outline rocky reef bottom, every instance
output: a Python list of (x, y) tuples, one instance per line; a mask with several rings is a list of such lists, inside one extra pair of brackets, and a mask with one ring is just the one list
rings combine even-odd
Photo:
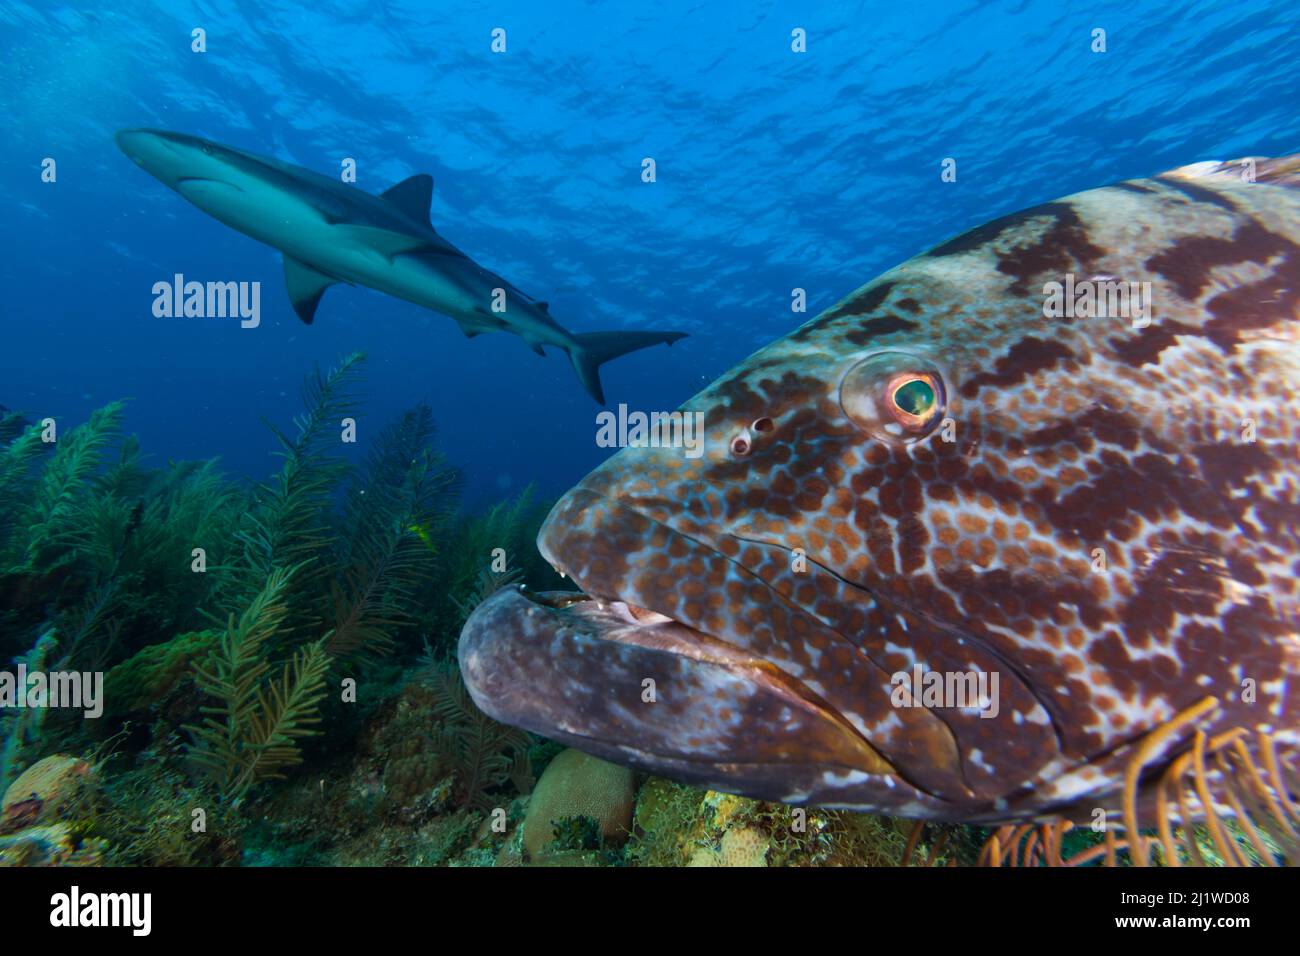
[[(529, 750), (517, 761), (499, 759), (500, 740), (487, 744), (493, 755), (456, 753), (456, 740), (469, 744), (494, 728), (466, 726), (449, 713), (446, 693), (424, 680), (402, 685), (360, 725), (346, 749), (321, 746), (291, 780), (265, 785), (239, 802), (227, 801), (165, 751), (116, 756), (105, 748), (87, 755), (52, 754), (33, 763), (10, 784), (0, 806), (0, 865), (493, 866), (890, 866), (903, 859), (911, 824), (883, 817), (767, 803), (654, 778), (547, 742), (528, 741)], [(936, 864), (973, 862), (984, 834), (975, 828), (951, 827), (938, 853), (922, 845), (914, 855)]]

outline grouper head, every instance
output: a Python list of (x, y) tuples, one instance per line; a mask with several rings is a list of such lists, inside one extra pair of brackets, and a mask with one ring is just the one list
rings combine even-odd
[[(472, 697), (493, 717), (653, 773), (751, 796), (949, 820), (990, 821), (1032, 817), (1115, 795), (1123, 766), (1146, 736), (1207, 695), (1218, 700), (1217, 719), (1296, 739), (1296, 562), (1300, 557), (1296, 413), (1300, 198), (1292, 184), (1171, 175), (1082, 193), (990, 223), (910, 260), (750, 357), (681, 408), (703, 417), (703, 454), (680, 447), (625, 447), (557, 502), (538, 538), (540, 552), (583, 593), (498, 592), (466, 623), (459, 648)], [(1055, 283), (1138, 282), (1123, 314), (1049, 307)]]

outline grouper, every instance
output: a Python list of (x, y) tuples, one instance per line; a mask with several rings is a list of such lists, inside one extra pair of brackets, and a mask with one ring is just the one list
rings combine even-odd
[[(681, 407), (705, 415), (705, 451), (694, 459), (669, 446), (623, 448), (558, 500), (538, 536), (539, 551), (582, 592), (499, 591), (477, 608), (460, 635), (460, 662), (473, 699), (492, 717), (654, 774), (760, 799), (866, 810), (923, 820), (996, 823), (1089, 816), (1125, 801), (1149, 804), (1154, 785), (1177, 760), (1210, 782), (1259, 768), (1255, 796), (1294, 810), (1300, 718), (1300, 157), (1204, 163), (1069, 196), (994, 220), (911, 258), (745, 360)], [(1219, 800), (1206, 788), (1182, 803), (1187, 818)], [(1237, 756), (1208, 765), (1215, 748)]]

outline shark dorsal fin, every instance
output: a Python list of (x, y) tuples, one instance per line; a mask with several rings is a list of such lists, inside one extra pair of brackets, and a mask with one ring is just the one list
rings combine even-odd
[(325, 290), (337, 280), (301, 262), (286, 255), (284, 259), (284, 270), (287, 290), (296, 314), (306, 324), (311, 324), (319, 301)]
[(423, 224), (428, 222), (434, 184), (432, 176), (428, 174), (416, 174), (396, 184), (380, 194), (408, 216)]

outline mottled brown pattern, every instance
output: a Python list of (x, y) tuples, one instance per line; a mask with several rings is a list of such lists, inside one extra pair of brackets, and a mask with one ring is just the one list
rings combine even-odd
[[(828, 310), (793, 333), (793, 337), (800, 340), (809, 338), (821, 328), (834, 323), (845, 316), (858, 315), (869, 315), (876, 311), (889, 296), (893, 289), (893, 283), (884, 282), (864, 288), (852, 298)], [(887, 317), (876, 317), (873, 321), (882, 321)], [(895, 323), (905, 321), (894, 318)], [(895, 331), (898, 329), (889, 329), (885, 331)]]
[(917, 323), (892, 315), (884, 315), (872, 318), (862, 323), (856, 328), (845, 334), (845, 339), (853, 345), (864, 346), (881, 337), (895, 333), (917, 329)]
[(1000, 218), (932, 249), (927, 255), (931, 257), (944, 257), (992, 250), (996, 257), (998, 271), (1014, 279), (1009, 291), (1017, 297), (1029, 292), (1031, 280), (1044, 275), (1063, 273), (1071, 269), (1088, 270), (1105, 252), (1090, 241), (1085, 227), (1074, 208), (1067, 202), (1052, 202)]
[(1022, 383), (1037, 373), (1050, 369), (1059, 364), (1076, 358), (1074, 352), (1067, 346), (1058, 341), (1048, 341), (1029, 335), (1021, 339), (996, 361), (993, 371), (972, 376), (962, 384), (961, 393), (965, 398), (973, 398), (982, 387), (1004, 388)]
[(1045, 232), (1022, 244), (1015, 244), (1007, 251), (999, 254), (998, 271), (1015, 279), (1010, 288), (1012, 295), (1024, 295), (1031, 290), (1031, 280), (1044, 276), (1062, 274), (1073, 269), (1080, 272), (1089, 271), (1104, 254), (1104, 250), (1090, 241), (1087, 230), (1071, 204), (1058, 202), (1038, 207), (1040, 215), (1050, 216), (1050, 226)]
[(1140, 366), (1157, 363), (1164, 350), (1176, 344), (1180, 336), (1193, 335), (1198, 333), (1197, 327), (1172, 320), (1166, 319), (1148, 331), (1146, 335), (1123, 338), (1114, 337), (1108, 340), (1108, 344), (1117, 356), (1126, 364)]
[[(1296, 161), (1260, 161), (1256, 184), (1220, 167), (1092, 190), (995, 220), (907, 261), (750, 358), (682, 407), (705, 414), (706, 454), (694, 460), (673, 449), (624, 449), (559, 502), (538, 540), (543, 553), (593, 597), (666, 615), (650, 639), (589, 624), (582, 637), (558, 643), (554, 623), (516, 628), (493, 616), (494, 631), (467, 626), (479, 661), (534, 652), (528, 695), (478, 695), (501, 716), (648, 769), (756, 796), (942, 819), (996, 821), (1038, 817), (1066, 807), (1113, 806), (1124, 764), (1138, 741), (1208, 694), (1222, 705), (1206, 731), (1241, 725), (1271, 734), (1287, 753), (1300, 746), (1300, 179)], [(949, 403), (913, 441), (881, 431), (840, 390), (858, 364), (883, 352), (940, 376)], [(1148, 323), (1103, 314), (1044, 319), (1044, 284), (1066, 278), (1152, 283)], [(999, 677), (998, 716), (955, 706), (894, 707), (890, 675), (914, 669)], [(667, 706), (648, 713), (637, 704), (641, 674), (655, 677)], [(566, 675), (551, 688), (548, 667)]]
[(1237, 205), (1224, 191), (1207, 188), (1187, 179), (1159, 177), (1161, 184), (1170, 189), (1178, 191), (1192, 201), (1212, 204), (1231, 211), (1237, 211)]
[(1227, 237), (1215, 235), (1192, 235), (1180, 239), (1147, 260), (1146, 267), (1172, 282), (1178, 295), (1189, 301), (1197, 299), (1211, 282), (1213, 271), (1218, 267), (1247, 262), (1267, 263), (1274, 256), (1294, 248), (1288, 240), (1271, 232), (1256, 221), (1249, 220), (1240, 223), (1236, 231)]
[(1206, 324), (1206, 335), (1225, 352), (1233, 349), (1253, 332), (1271, 329), (1276, 325), (1278, 315), (1290, 315), (1292, 324), (1296, 321), (1300, 304), (1300, 246), (1288, 241), (1282, 258), (1270, 275), (1256, 282), (1235, 286), (1210, 299), (1206, 306), (1213, 316)]
[(1152, 187), (1144, 185), (1138, 182), (1127, 181), (1115, 184), (1110, 188), (1124, 190), (1141, 194), (1148, 194), (1156, 191)]
[(1053, 214), (1050, 206), (1039, 206), (1001, 217), (984, 224), (932, 248), (927, 254), (932, 257), (940, 257), (964, 254), (990, 246), (1005, 234), (1023, 228), (1024, 224), (1037, 217)]

